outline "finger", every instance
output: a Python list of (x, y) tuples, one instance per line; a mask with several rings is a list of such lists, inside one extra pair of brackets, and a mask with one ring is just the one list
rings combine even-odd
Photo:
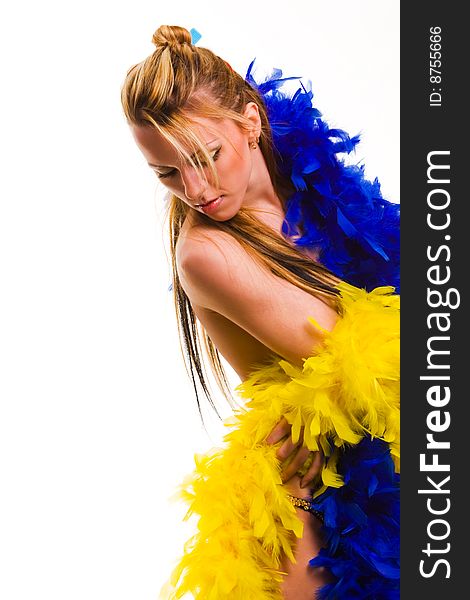
[(291, 436), (281, 445), (277, 451), (276, 456), (279, 460), (284, 461), (290, 456), (295, 449), (299, 447), (299, 444), (293, 444)]
[(278, 442), (283, 438), (290, 434), (291, 426), (284, 417), (283, 417), (270, 433), (266, 439), (267, 444), (274, 444)]
[(313, 462), (303, 477), (300, 483), (300, 487), (303, 488), (307, 487), (320, 472), (322, 467), (323, 461), (323, 454), (320, 452), (314, 452)]
[(297, 470), (303, 465), (309, 456), (310, 452), (308, 448), (302, 446), (297, 453), (288, 465), (283, 469), (281, 474), (283, 482), (287, 481), (296, 474)]

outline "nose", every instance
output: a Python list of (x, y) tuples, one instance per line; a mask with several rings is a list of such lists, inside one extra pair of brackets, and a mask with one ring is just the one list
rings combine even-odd
[(184, 166), (181, 171), (181, 176), (184, 187), (186, 198), (196, 203), (202, 199), (206, 186), (206, 184), (200, 172), (191, 166)]

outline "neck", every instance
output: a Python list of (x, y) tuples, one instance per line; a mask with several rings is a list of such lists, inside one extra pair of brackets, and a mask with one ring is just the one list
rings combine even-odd
[(257, 218), (269, 225), (275, 223), (280, 225), (275, 227), (280, 231), (280, 227), (285, 215), (285, 199), (280, 197), (276, 191), (272, 181), (263, 155), (259, 147), (253, 152), (253, 162), (252, 177), (242, 206), (255, 212)]

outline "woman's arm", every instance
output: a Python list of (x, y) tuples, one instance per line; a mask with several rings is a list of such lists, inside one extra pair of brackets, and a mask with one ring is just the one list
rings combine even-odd
[[(301, 367), (303, 359), (310, 355), (322, 341), (322, 333), (310, 324), (307, 317), (312, 315), (324, 329), (332, 329), (337, 319), (335, 311), (313, 296), (271, 273), (268, 269), (258, 263), (232, 236), (220, 231), (211, 232), (211, 236), (195, 227), (190, 232), (177, 253), (178, 271), (181, 283), (192, 304), (202, 311), (206, 310), (222, 316), (229, 323), (235, 323), (259, 342), (261, 347), (266, 347), (280, 356)], [(282, 478), (291, 494), (299, 497), (309, 493), (307, 489), (321, 468), (322, 456), (317, 453), (303, 478), (296, 475), (311, 453), (303, 444), (303, 430), (299, 441), (293, 442), (291, 434), (291, 425), (283, 418), (272, 431), (266, 441), (270, 444), (278, 444), (277, 457), (282, 463)], [(224, 347), (224, 340), (218, 339), (218, 346)], [(221, 330), (217, 328), (220, 339)]]
[(334, 310), (318, 299), (290, 283), (274, 275), (265, 267), (257, 262), (232, 236), (221, 231), (211, 231), (209, 239), (207, 232), (194, 227), (188, 235), (178, 261), (178, 271), (181, 283), (191, 303), (219, 313), (246, 331), (278, 355), (295, 364), (301, 366), (304, 359), (315, 351), (322, 341), (322, 333), (308, 321), (308, 316), (313, 316), (323, 328), (330, 330), (334, 326), (337, 316)]

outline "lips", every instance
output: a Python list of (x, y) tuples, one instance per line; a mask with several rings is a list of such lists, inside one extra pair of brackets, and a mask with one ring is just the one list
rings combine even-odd
[(204, 207), (219, 199), (222, 196), (219, 196), (215, 198), (206, 202), (200, 204), (194, 205), (199, 208), (201, 207)]
[(215, 198), (215, 199), (201, 205), (200, 204), (200, 209), (206, 214), (212, 214), (212, 213), (217, 211), (224, 199), (223, 195), (218, 196), (220, 197)]

